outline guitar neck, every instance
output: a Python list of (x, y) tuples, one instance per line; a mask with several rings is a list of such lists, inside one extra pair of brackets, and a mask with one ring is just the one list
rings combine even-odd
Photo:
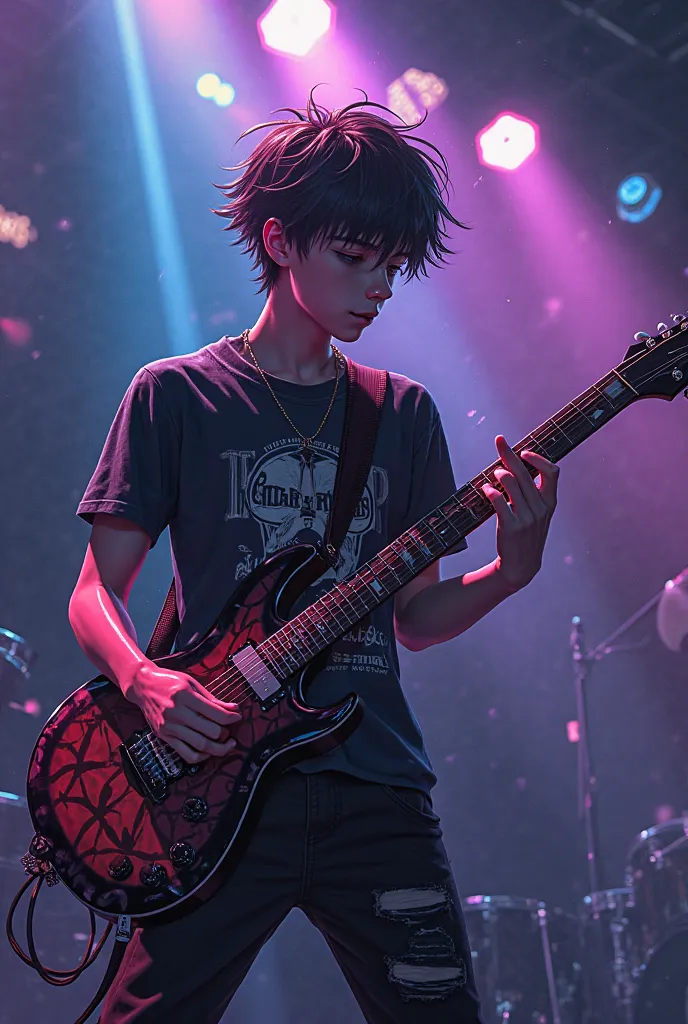
[[(352, 627), (493, 515), (494, 509), (481, 490), (485, 483), (503, 491), (494, 478), (494, 471), (502, 464), (497, 461), (476, 476), (382, 550), (354, 574), (337, 585), (260, 644), (258, 651), (277, 677), (283, 680), (306, 665)], [(632, 402), (638, 395), (616, 368), (513, 446), (519, 456), (524, 450), (533, 451), (556, 463)], [(532, 476), (537, 471), (525, 464)]]

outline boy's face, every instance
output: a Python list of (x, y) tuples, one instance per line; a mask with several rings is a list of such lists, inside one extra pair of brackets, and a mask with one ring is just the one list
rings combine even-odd
[(291, 250), (287, 272), (290, 276), (292, 294), (299, 305), (323, 330), (341, 342), (355, 342), (391, 296), (393, 281), (402, 269), (406, 258), (403, 253), (395, 253), (377, 267), (378, 251), (360, 244), (336, 239), (328, 242), (316, 242), (305, 257), (299, 257), (295, 250)]

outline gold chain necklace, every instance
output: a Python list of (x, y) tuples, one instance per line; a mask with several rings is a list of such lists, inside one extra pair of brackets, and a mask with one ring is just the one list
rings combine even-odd
[(345, 366), (345, 358), (334, 344), (330, 344), (335, 357), (336, 369), (334, 389), (327, 409), (323, 418), (315, 433), (307, 437), (298, 429), (280, 401), (262, 368), (258, 362), (252, 348), (249, 338), (250, 329), (245, 329), (241, 335), (242, 340), (250, 355), (252, 360), (276, 404), (292, 428), (301, 439), (303, 444), (299, 454), (307, 464), (310, 464), (312, 454), (310, 448), (311, 444), (320, 433), (326, 422), (333, 407), (338, 390), (340, 368)]

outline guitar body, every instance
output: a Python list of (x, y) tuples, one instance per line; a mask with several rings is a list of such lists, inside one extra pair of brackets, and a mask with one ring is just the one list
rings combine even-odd
[[(358, 696), (350, 694), (338, 705), (316, 710), (306, 704), (307, 685), (333, 642), (495, 513), (481, 489), (486, 482), (503, 491), (495, 472), (502, 464), (496, 461), (375, 555), (371, 560), (291, 619), (288, 614), (296, 601), (328, 566), (315, 548), (306, 544), (285, 549), (264, 562), (239, 587), (208, 634), (194, 648), (161, 659), (161, 664), (189, 673), (220, 698), (240, 703), (244, 719), (232, 730), (239, 744), (229, 756), (189, 767), (150, 731), (141, 713), (103, 676), (81, 687), (56, 710), (39, 737), (29, 766), (28, 799), (34, 825), (43, 842), (34, 851), (40, 861), (51, 862), (60, 878), (80, 900), (105, 917), (127, 915), (135, 920), (185, 913), (209, 897), (237, 861), (270, 779), (302, 759), (334, 749), (354, 730), (364, 711)], [(518, 455), (530, 449), (556, 463), (622, 410), (642, 398), (674, 399), (688, 381), (688, 315), (674, 315), (672, 328), (660, 323), (657, 337), (640, 332), (621, 363), (513, 447)], [(538, 473), (526, 460), (523, 464), (532, 477)]]
[[(236, 865), (271, 779), (298, 761), (327, 752), (342, 743), (362, 718), (363, 705), (354, 693), (337, 705), (322, 709), (308, 707), (305, 697), (309, 681), (322, 664), (320, 657), (301, 673), (290, 677), (268, 701), (242, 688), (242, 721), (231, 729), (238, 745), (226, 758), (209, 758), (198, 765), (182, 767), (173, 778), (165, 771), (164, 744), (144, 738), (151, 732), (140, 710), (123, 697), (118, 687), (100, 675), (78, 689), (54, 712), (40, 735), (31, 758), (28, 775), (28, 800), (34, 828), (48, 842), (48, 857), (62, 881), (84, 903), (102, 916), (167, 919), (188, 912), (211, 895)], [(325, 565), (313, 546), (300, 545), (276, 553), (243, 581), (208, 634), (195, 648), (161, 658), (158, 663), (189, 674), (208, 687), (224, 673), (236, 652), (261, 643), (283, 625), (296, 598), (323, 572)], [(231, 691), (222, 698), (237, 699)]]

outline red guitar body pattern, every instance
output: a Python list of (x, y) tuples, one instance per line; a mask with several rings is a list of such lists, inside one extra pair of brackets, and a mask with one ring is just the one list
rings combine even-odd
[[(288, 621), (297, 600), (328, 566), (313, 545), (299, 545), (278, 552), (255, 569), (231, 597), (214, 626), (194, 648), (161, 659), (161, 664), (189, 673), (219, 697), (231, 700), (243, 689), (242, 721), (232, 730), (239, 744), (227, 758), (207, 760), (194, 772), (157, 744), (140, 712), (106, 677), (97, 677), (71, 695), (54, 713), (38, 739), (30, 761), (27, 792), (29, 808), (45, 859), (80, 900), (104, 917), (165, 917), (187, 912), (209, 897), (237, 861), (271, 778), (304, 758), (334, 749), (354, 730), (364, 711), (355, 693), (325, 709), (309, 708), (305, 696), (310, 678), (320, 667), (328, 645), (495, 513), (481, 490), (486, 481), (495, 484), (496, 461), (412, 526), (328, 594)], [(556, 463), (629, 405), (644, 397), (671, 400), (684, 390), (688, 372), (688, 315), (680, 314), (656, 337), (639, 334), (620, 364), (512, 447), (518, 456), (528, 448)], [(247, 648), (264, 645), (261, 657)], [(532, 476), (538, 472), (526, 462), (522, 463)], [(297, 674), (288, 664), (306, 666)], [(219, 690), (220, 679), (233, 683)]]
[[(308, 681), (322, 664), (322, 655), (303, 672), (282, 682), (283, 697), (266, 711), (247, 685), (241, 689), (251, 695), (240, 703), (243, 719), (231, 731), (238, 744), (228, 757), (206, 759), (195, 772), (169, 781), (165, 797), (157, 803), (136, 783), (122, 748), (138, 731), (149, 731), (141, 710), (124, 698), (118, 687), (100, 675), (75, 691), (51, 716), (35, 745), (28, 771), (28, 800), (34, 827), (51, 845), (50, 859), (59, 877), (81, 901), (101, 915), (114, 919), (125, 913), (136, 920), (155, 915), (156, 921), (188, 912), (212, 894), (238, 860), (271, 778), (306, 757), (319, 755), (339, 745), (356, 727), (364, 710), (358, 697), (352, 693), (338, 705), (313, 710), (304, 702)], [(190, 674), (206, 686), (225, 672), (231, 656), (249, 644), (256, 647), (285, 623), (282, 613), (326, 567), (313, 547), (301, 545), (279, 552), (257, 568), (239, 587), (208, 634), (195, 648), (159, 659), (159, 664)], [(188, 807), (203, 808), (202, 820), (190, 820)], [(193, 861), (181, 865), (179, 851)], [(216, 692), (226, 700), (234, 699), (231, 693)]]

